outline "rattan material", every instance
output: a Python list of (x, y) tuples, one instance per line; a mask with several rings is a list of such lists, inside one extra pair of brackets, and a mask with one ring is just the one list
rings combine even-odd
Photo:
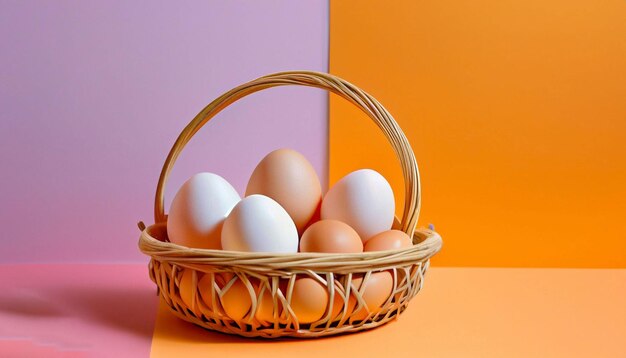
[[(399, 315), (421, 288), (430, 258), (440, 250), (442, 243), (441, 237), (433, 230), (415, 229), (420, 209), (420, 185), (418, 168), (410, 145), (404, 134), (388, 111), (374, 98), (357, 87), (335, 76), (311, 71), (294, 71), (268, 75), (234, 88), (213, 101), (194, 118), (178, 137), (165, 162), (158, 182), (155, 201), (155, 224), (147, 228), (141, 223), (140, 250), (151, 257), (149, 268), (151, 279), (156, 283), (161, 296), (177, 316), (208, 329), (250, 337), (316, 337), (369, 329), (385, 323)], [(299, 85), (322, 88), (343, 97), (364, 111), (380, 128), (393, 146), (402, 167), (405, 184), (405, 205), (399, 228), (413, 237), (414, 245), (409, 249), (353, 254), (324, 254), (316, 253), (274, 254), (239, 252), (187, 248), (168, 242), (166, 231), (166, 216), (164, 212), (164, 188), (170, 171), (183, 148), (201, 127), (224, 108), (239, 99), (260, 90), (282, 85)], [(316, 322), (301, 324), (290, 306), (294, 281), (300, 277), (311, 277), (327, 288), (329, 304), (323, 317)], [(371, 275), (382, 271), (389, 271), (393, 278), (393, 292), (378, 310), (370, 312), (364, 303), (363, 294)], [(249, 312), (241, 319), (233, 319), (224, 312), (220, 299), (237, 280), (245, 285), (252, 303)], [(274, 309), (273, 319), (266, 322), (254, 317), (263, 292), (270, 293)], [(184, 270), (192, 270), (191, 308), (181, 299), (180, 282)], [(199, 292), (197, 282), (206, 274), (210, 282), (210, 292)], [(335, 304), (342, 305), (339, 316), (333, 314)], [(355, 285), (355, 278), (362, 279), (361, 286)], [(221, 283), (224, 277), (232, 277)]]

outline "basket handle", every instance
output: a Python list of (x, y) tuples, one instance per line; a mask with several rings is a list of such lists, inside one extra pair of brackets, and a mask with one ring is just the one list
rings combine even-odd
[(383, 132), (393, 148), (401, 164), (405, 186), (405, 203), (401, 223), (402, 230), (413, 237), (419, 214), (421, 200), (419, 171), (413, 151), (405, 135), (392, 116), (375, 98), (347, 81), (329, 74), (310, 71), (290, 71), (277, 73), (261, 77), (232, 89), (214, 100), (208, 105), (186, 126), (178, 137), (168, 155), (162, 169), (157, 186), (155, 201), (155, 223), (166, 222), (166, 216), (164, 210), (164, 189), (170, 172), (176, 160), (187, 143), (201, 127), (227, 106), (240, 99), (255, 92), (268, 88), (287, 85), (299, 85), (320, 88), (336, 94), (342, 97), (358, 107), (370, 117)]

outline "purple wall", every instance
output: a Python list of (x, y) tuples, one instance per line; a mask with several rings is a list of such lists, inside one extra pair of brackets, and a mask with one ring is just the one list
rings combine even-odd
[[(116, 1), (3, 1), (0, 5), (0, 217), (2, 244), (0, 262), (33, 262), (146, 261), (137, 248), (137, 220), (152, 222), (153, 196), (161, 165), (180, 130), (213, 98), (241, 83), (267, 73), (292, 69), (327, 70), (328, 6), (326, 1), (195, 1), (165, 3)], [(177, 187), (188, 177), (197, 171), (211, 171), (226, 177), (241, 193), (257, 161), (274, 148), (291, 147), (305, 154), (325, 180), (327, 151), (326, 94), (317, 90), (296, 87), (266, 90), (243, 100), (228, 108), (204, 128), (188, 146), (174, 169), (167, 191), (168, 204)]]

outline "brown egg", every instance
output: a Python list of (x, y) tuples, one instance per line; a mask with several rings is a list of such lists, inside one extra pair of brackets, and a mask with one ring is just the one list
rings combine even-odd
[[(276, 291), (276, 299), (278, 311), (278, 323), (288, 323), (288, 315), (289, 315), (288, 311), (284, 310), (283, 301), (287, 299), (287, 294), (289, 286), (289, 279), (281, 278), (278, 282), (278, 288)], [(268, 292), (268, 294), (271, 294), (271, 288)], [(272, 318), (271, 322), (274, 323), (273, 318)], [(262, 306), (267, 308), (267, 305)], [(269, 300), (266, 301), (270, 304)], [(273, 307), (272, 312), (273, 314)]]
[[(368, 308), (362, 307), (355, 312), (351, 319), (352, 320), (363, 320), (371, 313), (375, 313), (379, 311), (381, 307), (387, 300), (391, 294), (393, 289), (393, 277), (389, 271), (383, 271), (371, 274), (367, 282), (365, 287), (362, 287), (364, 275), (353, 276), (351, 286), (351, 290), (359, 291), (363, 289), (362, 297), (367, 307)], [(356, 306), (357, 302), (353, 292), (350, 298)]]
[(319, 320), (323, 317), (328, 305), (329, 299), (327, 289), (321, 283), (314, 279), (309, 277), (302, 277), (295, 280), (290, 303), (291, 307), (295, 314), (300, 324), (312, 323)]
[[(339, 320), (342, 318), (344, 307), (345, 302), (344, 298), (339, 292), (335, 292), (333, 300), (333, 305), (332, 314), (333, 320)], [(349, 317), (353, 310), (356, 303), (355, 299), (349, 297), (347, 301), (347, 308), (346, 313), (344, 317)], [(343, 290), (341, 290), (344, 296)]]
[[(273, 312), (274, 314), (274, 306), (270, 289), (264, 286), (257, 291), (257, 305), (255, 313), (255, 318), (261, 322), (265, 321), (268, 322), (273, 323), (274, 319)], [(280, 307), (276, 307), (277, 310), (280, 310)]]
[(292, 218), (299, 232), (301, 234), (314, 215), (322, 198), (321, 184), (314, 168), (302, 154), (290, 149), (278, 149), (265, 156), (257, 166), (251, 176), (246, 189), (245, 195), (260, 194), (270, 197), (280, 204)]
[(364, 252), (373, 251), (377, 251), (394, 250), (411, 247), (412, 245), (411, 239), (409, 237), (405, 232), (398, 230), (388, 230), (380, 233), (369, 239), (364, 246)]
[[(219, 296), (217, 291), (214, 292), (213, 284), (212, 279), (220, 289), (225, 285), (225, 280), (221, 273), (216, 273), (212, 274), (208, 273), (202, 276), (198, 283), (198, 289), (204, 305), (200, 307), (206, 315), (213, 315), (213, 295), (215, 295), (215, 303), (219, 302)], [(208, 308), (209, 312), (204, 312), (204, 307)]]
[(321, 200), (312, 217), (309, 221), (305, 226), (303, 231), (299, 233), (305, 232), (308, 227), (321, 220)]
[[(193, 276), (194, 270), (188, 269), (184, 269), (179, 284), (179, 291), (181, 299), (186, 306), (193, 312), (198, 316), (200, 315), (200, 310), (198, 302), (199, 296), (197, 296), (197, 289), (193, 289)], [(199, 282), (201, 278), (203, 273), (197, 272), (197, 282)]]
[[(238, 276), (233, 276), (235, 277), (226, 282), (222, 292), (221, 301), (222, 307), (226, 315), (232, 319), (240, 322), (246, 315), (249, 312), (252, 305), (252, 299), (255, 298), (254, 292), (251, 294), (246, 285), (241, 280)], [(234, 281), (229, 287), (229, 285), (232, 280)]]
[(300, 252), (344, 253), (356, 253), (363, 252), (363, 243), (356, 231), (346, 224), (336, 220), (321, 220), (312, 225), (304, 232), (300, 241)]
[(288, 281), (284, 280), (279, 283), (279, 287), (275, 293), (276, 297), (276, 308), (274, 305), (274, 299), (272, 293), (272, 283), (270, 280), (269, 284), (262, 284), (257, 285), (257, 295), (258, 299), (257, 304), (257, 309), (255, 313), (255, 318), (262, 323), (268, 323), (271, 325), (275, 324), (274, 313), (277, 309), (277, 318), (279, 323), (284, 323), (286, 320), (286, 314), (282, 308), (282, 302), (279, 297), (282, 293), (282, 297), (286, 297), (285, 291), (286, 292)]

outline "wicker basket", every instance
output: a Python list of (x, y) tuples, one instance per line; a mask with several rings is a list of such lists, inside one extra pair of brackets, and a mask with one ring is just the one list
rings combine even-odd
[[(350, 83), (329, 74), (305, 71), (296, 71), (272, 74), (236, 87), (216, 99), (200, 112), (184, 129), (173, 146), (165, 162), (158, 182), (155, 201), (155, 224), (147, 227), (140, 222), (141, 235), (139, 241), (140, 250), (151, 257), (149, 266), (150, 278), (156, 283), (162, 299), (178, 317), (208, 329), (241, 336), (274, 338), (287, 336), (309, 338), (359, 331), (377, 327), (399, 316), (405, 309), (410, 301), (421, 289), (430, 258), (440, 250), (442, 243), (441, 237), (434, 231), (426, 229), (415, 229), (420, 207), (420, 188), (418, 167), (408, 140), (391, 115), (376, 99)], [(346, 99), (364, 111), (384, 133), (393, 147), (402, 166), (405, 184), (405, 205), (402, 218), (396, 225), (413, 239), (414, 245), (409, 249), (351, 254), (326, 254), (316, 253), (272, 254), (186, 248), (168, 241), (166, 227), (167, 217), (164, 212), (164, 187), (175, 161), (186, 144), (201, 127), (224, 108), (242, 97), (267, 88), (286, 85), (300, 85), (325, 89)], [(299, 322), (290, 305), (293, 286), (297, 277), (311, 277), (326, 288), (329, 298), (326, 313), (319, 321), (304, 324)], [(363, 297), (368, 280), (378, 271), (389, 271), (393, 278), (393, 292), (379, 309), (369, 312)], [(252, 306), (243, 318), (233, 319), (226, 314), (220, 300), (237, 279), (244, 284)], [(255, 314), (264, 294), (270, 294), (272, 307), (272, 319), (260, 320)], [(185, 287), (188, 306), (181, 297), (181, 283), (184, 273), (192, 282)], [(202, 276), (211, 283), (200, 292), (198, 286)]]

